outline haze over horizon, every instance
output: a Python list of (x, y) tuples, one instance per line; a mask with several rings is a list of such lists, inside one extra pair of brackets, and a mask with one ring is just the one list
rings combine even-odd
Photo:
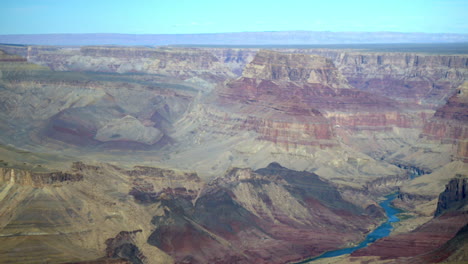
[(147, 0), (132, 2), (122, 0), (114, 1), (105, 0), (97, 2), (89, 0), (78, 1), (40, 0), (42, 1), (26, 0), (16, 1), (6, 0), (0, 9), (0, 35), (19, 34), (98, 33), (147, 34), (184, 34), (273, 31), (324, 31), (341, 32), (345, 31), (362, 32), (411, 32), (468, 34), (468, 20), (466, 16), (468, 0), (450, 0), (406, 1), (402, 0), (388, 1), (353, 1), (333, 0), (324, 2), (318, 1), (293, 0), (279, 4), (264, 0), (258, 1), (249, 1), (245, 0), (220, 2), (212, 0), (194, 1), (168, 1), (156, 2)]

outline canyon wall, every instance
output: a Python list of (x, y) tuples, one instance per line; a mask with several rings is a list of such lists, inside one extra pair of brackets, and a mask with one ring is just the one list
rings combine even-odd
[(102, 46), (66, 47), (34, 46), (2, 46), (0, 49), (25, 57), (30, 62), (46, 66), (55, 71), (78, 71), (120, 73), (138, 73), (164, 75), (182, 80), (205, 92), (212, 90), (215, 84), (236, 76), (234, 72), (239, 72), (238, 59), (232, 59), (228, 53), (220, 58), (208, 51), (186, 48), (175, 48), (165, 47), (161, 48), (143, 47)]
[(446, 189), (439, 196), (437, 207), (435, 214), (436, 217), (448, 212), (453, 211), (462, 210), (468, 203), (468, 179), (463, 177), (459, 174), (459, 178), (455, 178), (450, 180), (450, 182), (446, 185)]
[[(337, 146), (340, 141), (376, 158), (393, 155), (400, 147), (411, 144), (411, 140), (402, 135), (401, 129), (419, 131), (432, 116), (434, 107), (442, 104), (455, 91), (453, 87), (466, 78), (466, 55), (429, 55), (406, 53), (376, 53), (372, 52), (316, 49), (269, 51), (253, 49), (219, 48), (83, 47), (1, 46), (12, 53), (21, 54), (28, 59), (57, 70), (71, 70), (75, 72), (48, 72), (34, 75), (16, 85), (14, 77), (4, 84), (11, 89), (1, 98), (7, 99), (3, 105), (11, 117), (13, 112), (18, 118), (26, 114), (47, 121), (37, 138), (46, 137), (76, 145), (134, 149), (159, 149), (175, 142), (180, 146), (193, 146), (187, 139), (195, 131), (203, 131), (204, 135), (238, 135), (249, 132), (259, 141), (271, 142), (289, 152), (306, 147), (308, 152), (314, 152), (309, 147), (329, 148)], [(394, 139), (393, 149), (388, 153), (374, 143), (358, 146), (352, 142), (381, 137)], [(433, 97), (417, 84), (422, 77), (427, 85), (445, 83), (444, 89), (436, 89), (441, 97)], [(371, 81), (376, 78), (390, 81), (386, 84), (366, 87), (353, 84), (353, 77)], [(57, 95), (66, 98), (65, 104), (47, 108), (46, 98)], [(20, 100), (14, 89), (17, 85), (24, 88), (28, 99)], [(405, 82), (405, 94), (393, 86), (394, 79)], [(459, 139), (459, 156), (465, 155), (467, 143)], [(194, 97), (197, 91), (213, 91), (213, 95)], [(90, 69), (108, 73), (82, 73)], [(4, 70), (3, 76), (11, 76), (11, 71)], [(32, 86), (37, 91), (29, 98)], [(21, 105), (34, 100), (32, 105)], [(52, 106), (62, 101), (54, 100)], [(314, 53), (319, 55), (307, 55), (303, 53)]]
[[(69, 47), (29, 46), (9, 46), (5, 45), (0, 48), (12, 54), (17, 54), (33, 62), (50, 67), (54, 70), (66, 70), (118, 72), (138, 72), (167, 74), (187, 79), (196, 75), (209, 82), (214, 82), (240, 75), (244, 67), (252, 61), (258, 49), (246, 48), (163, 48), (137, 47), (107, 47), (91, 46), (79, 48)], [(444, 55), (425, 53), (405, 53), (364, 50), (316, 49), (280, 49), (281, 52), (314, 54), (331, 59), (334, 64), (351, 85), (359, 90), (368, 91), (400, 101), (424, 105), (433, 109), (442, 105), (453, 94), (455, 90), (468, 76), (468, 55)]]
[(300, 52), (320, 55), (331, 59), (353, 87), (364, 91), (368, 91), (400, 101), (423, 105), (434, 108), (443, 105), (448, 98), (453, 94), (456, 88), (468, 78), (468, 55), (449, 55), (406, 53), (397, 53), (395, 52), (387, 53), (367, 51), (347, 51), (337, 50), (317, 49), (315, 50), (294, 50), (294, 52)]
[(455, 148), (454, 154), (454, 158), (468, 162), (468, 86), (468, 82), (465, 82), (458, 87), (456, 93), (450, 97), (446, 104), (438, 109), (432, 118), (425, 123), (422, 135), (430, 139), (454, 144)]
[[(252, 112), (263, 113), (271, 119), (292, 121), (310, 124), (320, 123), (324, 125), (320, 131), (327, 131), (326, 125), (330, 132), (319, 135), (315, 133), (317, 139), (329, 139), (336, 138), (334, 130), (338, 127), (352, 131), (370, 130), (375, 131), (392, 131), (393, 127), (406, 128), (422, 128), (424, 121), (430, 117), (432, 112), (417, 105), (413, 106), (366, 91), (362, 91), (352, 87), (331, 60), (313, 55), (289, 54), (263, 50), (258, 52), (253, 60), (245, 68), (241, 77), (228, 83), (222, 88), (217, 90), (217, 96), (216, 103), (220, 109), (235, 109), (234, 111), (247, 113)], [(252, 123), (246, 120), (246, 124)]]
[[(322, 113), (302, 99), (300, 92), (303, 88), (304, 82), (315, 84), (319, 86), (323, 85), (324, 89), (333, 89), (341, 85), (346, 86), (346, 82), (333, 67), (331, 63), (324, 58), (309, 56), (289, 54), (284, 54), (268, 51), (261, 51), (256, 56), (254, 60), (246, 66), (241, 77), (230, 81), (224, 86), (217, 89), (213, 97), (207, 99), (199, 109), (191, 114), (199, 116), (203, 118), (201, 122), (204, 128), (231, 133), (237, 130), (239, 134), (246, 130), (255, 133), (258, 140), (266, 140), (290, 149), (299, 145), (308, 146), (334, 146), (334, 137), (331, 126)], [(302, 72), (302, 77), (292, 74), (292, 72)], [(319, 84), (328, 79), (329, 83)], [(204, 114), (196, 113), (203, 110)], [(303, 63), (297, 63), (300, 58)]]

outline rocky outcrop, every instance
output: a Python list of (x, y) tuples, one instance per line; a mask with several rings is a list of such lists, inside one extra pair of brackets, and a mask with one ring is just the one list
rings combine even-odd
[(335, 67), (332, 61), (320, 56), (295, 54), (291, 53), (284, 53), (265, 50), (260, 50), (252, 61), (247, 65), (242, 74), (246, 78), (275, 81), (281, 81), (305, 83), (316, 84), (321, 85), (335, 89), (344, 88), (350, 88), (346, 80)]
[(135, 236), (143, 230), (137, 230), (133, 231), (121, 231), (117, 236), (113, 238), (109, 238), (106, 242), (106, 258), (120, 258), (128, 260), (131, 264), (142, 264), (146, 262), (145, 260), (147, 259), (135, 244)]
[(43, 187), (47, 185), (59, 185), (64, 183), (82, 181), (83, 179), (83, 175), (78, 173), (58, 172), (54, 172), (44, 173), (34, 172), (26, 170), (11, 168), (0, 168), (0, 184), (7, 184), (5, 183), (17, 184), (27, 186), (31, 186), (35, 188), (39, 188)]
[(365, 188), (370, 192), (374, 194), (379, 194), (390, 193), (398, 190), (400, 186), (401, 186), (411, 178), (407, 175), (397, 175), (393, 176), (381, 178), (380, 178), (370, 181), (366, 183)]
[(420, 195), (411, 193), (399, 192), (397, 199), (405, 203), (410, 204), (415, 202), (413, 201), (430, 201), (434, 199), (434, 197), (430, 195)]
[(393, 164), (400, 168), (405, 170), (408, 174), (410, 178), (412, 178), (432, 173), (432, 171), (431, 169), (418, 167), (407, 163), (397, 162), (392, 162), (392, 164)]
[(129, 194), (133, 196), (138, 203), (147, 204), (156, 202), (169, 197), (182, 197), (188, 200), (192, 200), (196, 198), (200, 190), (204, 184), (196, 173), (181, 172), (173, 170), (140, 166), (138, 166), (131, 170), (123, 172), (132, 178), (132, 186)]
[(201, 48), (204, 50), (211, 53), (215, 56), (235, 74), (240, 77), (244, 68), (248, 63), (252, 61), (255, 56), (257, 49), (242, 48)]
[(439, 216), (447, 212), (459, 210), (464, 207), (468, 204), (468, 178), (460, 176), (461, 177), (450, 180), (446, 187), (445, 191), (440, 194), (435, 215), (435, 217)]

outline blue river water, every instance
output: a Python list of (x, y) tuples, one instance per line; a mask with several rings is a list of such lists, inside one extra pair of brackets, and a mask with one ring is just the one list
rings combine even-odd
[(354, 247), (341, 249), (327, 252), (319, 256), (313, 258), (307, 259), (301, 262), (295, 264), (304, 264), (319, 259), (340, 256), (340, 255), (349, 254), (357, 250), (365, 247), (377, 240), (381, 238), (385, 237), (389, 235), (393, 229), (391, 223), (399, 222), (400, 220), (396, 215), (401, 212), (401, 211), (391, 206), (390, 203), (398, 196), (398, 192), (390, 195), (386, 196), (386, 200), (382, 201), (379, 205), (385, 210), (387, 217), (387, 221), (379, 226), (375, 230), (368, 234), (364, 241), (363, 241), (358, 245)]

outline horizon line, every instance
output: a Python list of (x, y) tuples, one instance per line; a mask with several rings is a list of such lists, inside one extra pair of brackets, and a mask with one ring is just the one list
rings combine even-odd
[(0, 33), (1, 36), (8, 36), (31, 35), (98, 35), (96, 34), (103, 35), (204, 35), (227, 34), (255, 33), (270, 33), (293, 32), (304, 32), (325, 33), (329, 32), (330, 33), (388, 33), (411, 34), (423, 34), (436, 35), (441, 34), (464, 35), (468, 35), (468, 33), (463, 33), (441, 32), (433, 33), (417, 31), (412, 32), (394, 31), (337, 31), (325, 30), (321, 31), (313, 30), (281, 30), (277, 31), (249, 31), (227, 32), (198, 33), (127, 33), (105, 32), (99, 32), (77, 33), (20, 33), (6, 34)]

